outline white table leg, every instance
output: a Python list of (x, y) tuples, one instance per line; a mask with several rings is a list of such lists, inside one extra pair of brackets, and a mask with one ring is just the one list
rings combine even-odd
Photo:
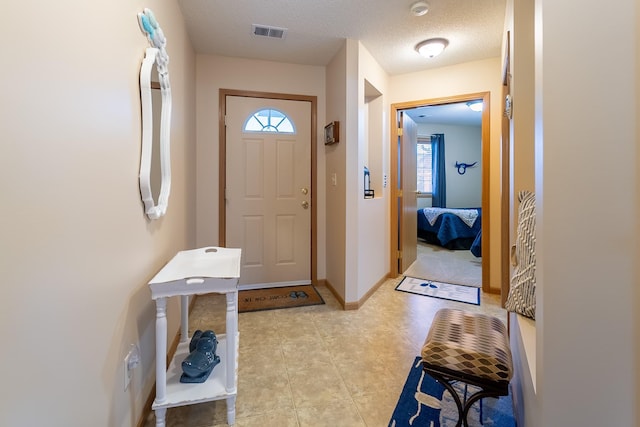
[(184, 343), (184, 342), (188, 341), (189, 337), (188, 331), (189, 327), (189, 295), (181, 295), (181, 331), (180, 342)]
[(227, 422), (230, 426), (235, 424), (235, 408), (236, 396), (234, 395), (235, 396), (231, 396), (226, 399), (227, 409)]
[(164, 427), (167, 425), (165, 424), (166, 414), (167, 408), (160, 408), (155, 410), (156, 422), (156, 427)]
[(226, 355), (227, 360), (226, 387), (226, 391), (229, 393), (236, 393), (236, 372), (237, 336), (238, 327), (237, 320), (237, 292), (230, 292), (226, 294), (227, 309), (226, 316), (226, 338), (227, 342)]
[(167, 368), (166, 364), (167, 350), (167, 324), (166, 311), (167, 299), (163, 297), (156, 300), (156, 403), (163, 403), (166, 399), (166, 372)]
[(237, 305), (238, 291), (226, 293), (227, 310), (226, 315), (226, 338), (227, 342), (226, 355), (227, 359), (226, 386), (226, 392), (235, 394), (226, 398), (227, 408), (227, 422), (230, 426), (235, 424), (235, 407), (236, 397), (235, 393), (237, 392), (236, 383), (236, 371), (237, 361), (236, 357), (238, 353), (238, 318)]

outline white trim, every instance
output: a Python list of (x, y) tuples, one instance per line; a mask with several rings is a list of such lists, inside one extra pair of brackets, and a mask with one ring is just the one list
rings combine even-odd
[(311, 280), (301, 280), (299, 281), (278, 282), (266, 283), (259, 283), (251, 284), (239, 285), (239, 290), (247, 290), (267, 288), (274, 288), (292, 286), (296, 286), (307, 285), (311, 284)]

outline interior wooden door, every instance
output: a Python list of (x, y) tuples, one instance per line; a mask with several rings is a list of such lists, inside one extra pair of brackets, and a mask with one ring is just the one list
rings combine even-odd
[(401, 256), (399, 262), (399, 272), (404, 273), (416, 259), (417, 255), (417, 160), (416, 156), (417, 146), (417, 125), (409, 116), (400, 111), (399, 116), (400, 127), (402, 130), (399, 137), (400, 141), (399, 145), (401, 149), (400, 157), (402, 166), (401, 181), (401, 208), (402, 216), (401, 225), (400, 240)]

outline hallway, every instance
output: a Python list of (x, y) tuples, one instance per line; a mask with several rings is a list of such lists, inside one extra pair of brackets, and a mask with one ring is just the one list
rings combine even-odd
[[(506, 322), (506, 312), (499, 307), (499, 295), (481, 294), (481, 305), (477, 306), (410, 294), (394, 290), (402, 277), (387, 280), (359, 310), (344, 311), (326, 287), (317, 287), (326, 304), (299, 308), (243, 313), (239, 315), (240, 345), (236, 423), (236, 427), (326, 427), (381, 427), (387, 425), (414, 359), (419, 353), (435, 312), (442, 307), (452, 307), (492, 314)], [(167, 427), (226, 427), (226, 403), (219, 401), (167, 410)], [(196, 329), (224, 331), (224, 299), (217, 295), (204, 295), (197, 298), (190, 320), (190, 336)], [(152, 412), (144, 427), (154, 427), (155, 418)]]

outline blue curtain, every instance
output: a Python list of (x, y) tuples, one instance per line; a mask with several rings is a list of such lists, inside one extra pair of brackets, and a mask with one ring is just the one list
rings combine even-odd
[(445, 147), (444, 134), (431, 134), (432, 156), (432, 178), (433, 182), (432, 193), (432, 207), (446, 207), (446, 181), (445, 177), (446, 173), (445, 166)]

